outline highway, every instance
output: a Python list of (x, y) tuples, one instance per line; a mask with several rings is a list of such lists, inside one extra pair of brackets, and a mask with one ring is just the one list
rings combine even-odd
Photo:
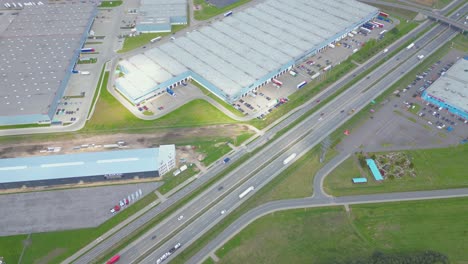
[(454, 17), (448, 18), (442, 15), (430, 11), (415, 7), (402, 4), (388, 2), (384, 1), (374, 0), (359, 0), (359, 1), (370, 4), (375, 4), (392, 7), (404, 9), (419, 13), (421, 13), (437, 21), (440, 21), (444, 23), (452, 26), (463, 31), (464, 32), (468, 31), (468, 25), (463, 24), (463, 23), (456, 20), (458, 16), (462, 16), (466, 13), (460, 12), (460, 13), (457, 17), (456, 13)]
[[(215, 190), (216, 186), (191, 201), (190, 205), (184, 207), (172, 218), (157, 226), (157, 234), (164, 237), (173, 230), (184, 229), (176, 235), (172, 234), (170, 239), (160, 247), (152, 252), (142, 263), (153, 263), (170, 248), (177, 243), (188, 245), (194, 241), (218, 222), (225, 216), (220, 213), (222, 210), (231, 211), (242, 203), (237, 195), (250, 186), (255, 186), (257, 190), (266, 184), (287, 167), (283, 165), (283, 160), (294, 152), (302, 155), (315, 145), (349, 118), (345, 110), (353, 108), (357, 110), (361, 108), (401, 77), (401, 75), (415, 67), (419, 61), (415, 55), (417, 51), (404, 49), (396, 56), (388, 61), (365, 79), (355, 85), (324, 107), (322, 111), (326, 113), (324, 117), (320, 117), (319, 113), (313, 115), (285, 135), (288, 139), (304, 138), (286, 151), (274, 144), (277, 149), (268, 152), (272, 158), (279, 153), (283, 153), (272, 162), (261, 169), (256, 174), (233, 191), (228, 194), (219, 202), (207, 210), (208, 205), (219, 199), (223, 194)], [(444, 30), (445, 26), (438, 26), (422, 37), (420, 41), (415, 42), (416, 46), (423, 47), (417, 54), (429, 55), (457, 34), (450, 29), (435, 40), (426, 45), (432, 38)], [(122, 257), (126, 262), (138, 260), (138, 256), (145, 252), (155, 241), (151, 242), (140, 240), (121, 252)], [(265, 165), (264, 155), (252, 157), (253, 163), (249, 160), (241, 169), (249, 168), (249, 172)], [(175, 220), (176, 215), (184, 215), (184, 221)], [(183, 228), (183, 224), (191, 218), (196, 219)], [(243, 180), (244, 175), (235, 176), (238, 183)], [(229, 177), (222, 181), (224, 185), (233, 179)], [(304, 136), (304, 128), (313, 132)], [(181, 251), (177, 251), (169, 257), (170, 259)], [(399, 64), (397, 69), (386, 75), (390, 71)], [(280, 137), (278, 145), (284, 141)], [(385, 76), (382, 80), (378, 81), (381, 76)], [(377, 84), (372, 86), (377, 80)], [(207, 211), (200, 215), (205, 210)]]
[(329, 206), (339, 206), (356, 204), (377, 203), (396, 202), (417, 200), (440, 199), (463, 197), (468, 197), (468, 188), (463, 189), (437, 190), (431, 191), (409, 192), (394, 193), (371, 195), (353, 196), (342, 197), (325, 200), (310, 198), (290, 200), (285, 200), (270, 202), (253, 209), (243, 215), (230, 225), (220, 234), (189, 260), (187, 263), (202, 263), (210, 253), (216, 250), (223, 245), (248, 225), (257, 219), (261, 217), (278, 211), (291, 209), (306, 208)]
[[(194, 215), (185, 210), (195, 204), (193, 212), (197, 213), (201, 211), (200, 208), (205, 208), (207, 202), (215, 200), (229, 191), (228, 187), (232, 187), (244, 178), (252, 171), (268, 161), (276, 153), (281, 153), (291, 143), (290, 138), (300, 138), (309, 132), (312, 127), (306, 124), (317, 116), (312, 116), (308, 120), (297, 127), (291, 130), (285, 135), (268, 146), (256, 155), (242, 167), (235, 170), (224, 178), (223, 182), (212, 187), (199, 197), (203, 197), (203, 199), (196, 198), (189, 204), (182, 208), (184, 218), (181, 222), (176, 220), (177, 216), (182, 214), (178, 212), (174, 214), (141, 238), (127, 247), (123, 252), (122, 256), (128, 260), (134, 259), (156, 243), (185, 223)], [(217, 164), (199, 179), (169, 198), (168, 200), (152, 209), (147, 213), (118, 232), (78, 259), (75, 263), (88, 263), (95, 259), (108, 249), (154, 217), (164, 211), (179, 200), (189, 194), (222, 171), (226, 167), (221, 164)], [(312, 99), (310, 103), (304, 106), (271, 129), (259, 140), (255, 141), (245, 149), (238, 150), (231, 158), (235, 160), (266, 142), (278, 131), (291, 123), (304, 113), (316, 105)], [(366, 83), (360, 82), (356, 86), (366, 87), (376, 81), (379, 73), (383, 76), (388, 70), (396, 66), (399, 62), (394, 60), (390, 60), (386, 64), (382, 65), (379, 72), (372, 73), (369, 79), (362, 80)], [(335, 85), (319, 96), (322, 100), (328, 94), (337, 89), (352, 78), (350, 73), (347, 79)], [(431, 33), (424, 36), (421, 41), (416, 43), (419, 46), (428, 41), (438, 32), (442, 31), (443, 27), (436, 27)], [(369, 63), (360, 68), (353, 74), (358, 74), (381, 59), (383, 55), (380, 55)], [(342, 99), (336, 105), (341, 106), (352, 97), (348, 94), (356, 93), (354, 90), (334, 100)], [(217, 187), (221, 185), (226, 187), (221, 191), (217, 191)], [(357, 109), (364, 104), (358, 101), (355, 108)], [(403, 61), (405, 50), (402, 50), (401, 60)], [(330, 111), (326, 114), (325, 119), (334, 112)], [(411, 54), (407, 54), (414, 57), (415, 51), (411, 49)], [(413, 33), (405, 37), (405, 39), (412, 37)], [(157, 238), (153, 240), (151, 238), (156, 234)], [(322, 122), (319, 124), (325, 124), (328, 122)], [(199, 203), (205, 199), (203, 204)], [(417, 29), (421, 31), (423, 27)], [(332, 127), (324, 129), (332, 129)], [(211, 194), (207, 196), (203, 195)]]

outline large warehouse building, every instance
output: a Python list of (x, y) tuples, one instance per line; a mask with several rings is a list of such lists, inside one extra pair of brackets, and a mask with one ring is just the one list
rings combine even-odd
[(231, 103), (268, 82), (273, 78), (287, 71), (299, 61), (320, 51), (330, 44), (343, 38), (350, 32), (378, 15), (378, 9), (354, 0), (319, 1), (299, 0), (266, 0), (254, 6), (203, 27), (143, 53), (121, 61), (118, 66), (124, 75), (116, 80), (115, 85), (117, 90), (135, 104), (156, 96), (188, 79), (194, 79), (222, 99)]
[(58, 102), (62, 97), (75, 64), (97, 11), (96, 3), (92, 1), (62, 1), (48, 2), (34, 1), (19, 5), (17, 0), (13, 9), (13, 2), (2, 0), (2, 6), (11, 6), (0, 13), (0, 88), (0, 125), (8, 125), (50, 122), (56, 110)]
[(458, 61), (442, 76), (433, 83), (427, 90), (423, 92), (422, 98), (427, 101), (433, 104), (446, 109), (452, 113), (467, 120), (468, 120), (468, 56)]
[(20, 188), (24, 186), (29, 187), (46, 186), (66, 184), (76, 184), (80, 182), (97, 182), (109, 180), (155, 177), (160, 176), (175, 168), (175, 145), (162, 145), (158, 148), (139, 149), (85, 153), (36, 157), (0, 159), (0, 189)]
[(141, 0), (136, 25), (136, 30), (141, 33), (160, 32), (170, 32), (172, 25), (183, 25), (188, 23), (187, 14), (188, 11), (187, 0)]

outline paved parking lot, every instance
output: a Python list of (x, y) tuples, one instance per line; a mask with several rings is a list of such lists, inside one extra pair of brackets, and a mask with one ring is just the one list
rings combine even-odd
[(280, 107), (282, 102), (286, 101), (289, 95), (297, 91), (297, 85), (304, 81), (308, 82), (315, 81), (319, 81), (326, 77), (327, 73), (333, 70), (333, 67), (339, 64), (353, 54), (356, 49), (359, 50), (363, 44), (371, 39), (377, 39), (382, 35), (378, 34), (384, 30), (390, 31), (395, 25), (391, 24), (387, 22), (383, 22), (385, 28), (376, 28), (370, 34), (366, 35), (359, 33), (355, 35), (346, 37), (332, 47), (328, 47), (320, 53), (305, 59), (302, 63), (292, 69), (297, 75), (293, 77), (290, 73), (286, 73), (276, 79), (284, 84), (280, 87), (271, 82), (255, 91), (233, 104), (237, 109), (246, 115), (252, 115), (259, 118), (262, 118), (277, 107)]
[[(253, 91), (248, 95), (233, 103), (233, 106), (245, 115), (260, 118), (264, 118), (267, 114), (288, 101), (288, 96), (297, 91), (297, 85), (302, 82), (319, 81), (326, 77), (327, 73), (351, 55), (355, 50), (359, 50), (367, 41), (381, 37), (379, 33), (383, 30), (391, 30), (395, 25), (387, 22), (379, 21), (385, 25), (384, 28), (376, 28), (370, 34), (366, 35), (359, 33), (352, 36), (348, 36), (342, 40), (333, 47), (328, 47), (321, 52), (304, 60), (301, 64), (297, 65), (293, 69), (295, 76), (286, 73), (276, 79), (284, 84), (280, 86), (270, 83)], [(189, 84), (186, 86), (180, 85), (173, 89), (177, 96), (174, 98), (166, 93), (162, 95), (149, 100), (144, 104), (136, 106), (140, 112), (150, 111), (156, 114), (167, 113), (173, 110), (195, 98), (199, 98), (203, 94), (195, 87)]]
[(418, 121), (418, 122), (435, 129), (449, 136), (464, 137), (468, 134), (468, 121), (449, 112), (445, 109), (440, 108), (421, 99), (421, 94), (435, 81), (440, 77), (441, 73), (446, 71), (461, 57), (465, 55), (461, 52), (454, 50), (452, 50), (448, 55), (424, 71), (417, 74), (413, 82), (404, 88), (400, 89), (400, 93), (395, 96), (399, 99), (395, 102), (394, 107), (406, 110), (405, 112), (411, 113)]
[(0, 220), (0, 236), (43, 232), (91, 227), (95, 227), (112, 217), (109, 209), (116, 205), (124, 198), (141, 189), (143, 196), (153, 191), (162, 184), (158, 182), (152, 182), (150, 183), (144, 183), (110, 186), (39, 192), (2, 195), (0, 201), (0, 210), (2, 213)]
[[(385, 102), (383, 107), (377, 112), (369, 112), (367, 116), (368, 120), (363, 125), (356, 129), (352, 130), (350, 135), (343, 140), (337, 148), (341, 150), (356, 151), (367, 151), (371, 152), (395, 150), (444, 147), (458, 144), (468, 136), (468, 124), (449, 113), (445, 110), (440, 110), (434, 106), (429, 105), (419, 97), (424, 89), (429, 88), (428, 82), (437, 79), (441, 70), (448, 69), (448, 66), (464, 53), (453, 50), (438, 63), (432, 66), (424, 72), (417, 74), (423, 77), (400, 89), (399, 95), (393, 94)], [(447, 130), (448, 125), (454, 129), (450, 132)], [(445, 128), (441, 126), (445, 124)], [(425, 88), (420, 90), (421, 87)]]

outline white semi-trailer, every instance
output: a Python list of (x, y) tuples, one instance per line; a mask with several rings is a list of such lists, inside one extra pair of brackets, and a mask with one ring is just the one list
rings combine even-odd
[(251, 186), (248, 188), (239, 195), (240, 200), (241, 199), (247, 195), (249, 193), (255, 189), (254, 186)]
[(289, 162), (293, 160), (296, 156), (296, 153), (294, 153), (292, 154), (286, 158), (283, 162), (284, 165), (288, 164)]

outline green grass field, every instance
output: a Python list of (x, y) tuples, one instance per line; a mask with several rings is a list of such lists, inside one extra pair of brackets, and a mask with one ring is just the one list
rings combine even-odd
[(179, 175), (175, 176), (171, 173), (166, 174), (163, 176), (164, 184), (157, 190), (162, 194), (164, 194), (168, 192), (191, 177), (199, 172), (199, 169), (194, 165), (191, 166), (187, 165), (187, 167), (188, 167), (186, 171), (180, 173)]
[(196, 147), (196, 151), (206, 156), (200, 161), (206, 166), (210, 165), (212, 163), (220, 158), (224, 155), (228, 153), (232, 150), (227, 143), (231, 140), (227, 138), (226, 139), (222, 138), (220, 139), (215, 139), (211, 141), (202, 142), (198, 142), (198, 143), (194, 145)]
[(186, 25), (176, 25), (172, 26), (172, 32), (154, 33), (143, 33), (136, 36), (130, 37), (125, 37), (122, 49), (117, 52), (119, 53), (124, 53), (143, 46), (146, 44), (150, 44), (150, 40), (159, 36), (164, 37), (181, 30), (182, 29), (186, 27)]
[(239, 0), (236, 2), (232, 4), (222, 8), (219, 8), (213, 5), (209, 4), (204, 0), (194, 0), (194, 6), (196, 5), (200, 5), (202, 10), (198, 10), (194, 11), (194, 18), (197, 20), (206, 20), (217, 15), (224, 13), (228, 11), (244, 4), (250, 2), (250, 0)]
[(192, 84), (200, 89), (203, 93), (204, 94), (213, 99), (220, 104), (225, 108), (235, 115), (241, 117), (245, 116), (242, 113), (236, 109), (230, 104), (229, 104), (221, 99), (205, 88), (202, 85), (195, 81), (191, 81), (191, 85)]
[[(376, 182), (367, 168), (361, 168), (355, 157), (351, 157), (332, 172), (325, 178), (324, 185), (326, 192), (335, 196), (339, 196), (359, 194), (380, 193), (409, 191), (456, 188), (468, 187), (468, 177), (466, 177), (466, 166), (464, 163), (468, 158), (468, 146), (461, 145), (457, 147), (438, 149), (422, 150), (404, 151), (412, 160), (416, 173), (416, 177), (406, 176), (399, 179), (387, 179), (380, 183)], [(368, 184), (352, 184), (351, 178), (356, 177), (363, 174), (368, 178)]]
[(350, 216), (346, 213), (343, 207), (331, 207), (291, 210), (273, 213), (257, 220), (248, 226), (217, 251), (216, 255), (221, 259), (220, 263), (334, 263), (359, 259), (367, 257), (377, 250), (387, 253), (410, 253), (431, 250), (439, 252), (449, 257), (452, 263), (466, 263), (468, 256), (466, 249), (466, 235), (467, 231), (465, 217), (468, 217), (467, 197), (458, 199), (436, 200), (380, 204), (359, 205), (351, 207)]
[(99, 6), (99, 7), (104, 8), (114, 7), (119, 6), (123, 3), (123, 1), (119, 1), (119, 0), (117, 1), (102, 1), (100, 5)]
[(225, 219), (215, 226), (193, 244), (186, 249), (173, 260), (174, 263), (186, 263), (190, 257), (200, 250), (203, 246), (213, 239), (223, 230), (236, 219), (249, 210), (269, 201), (285, 199), (299, 198), (311, 196), (313, 191), (313, 179), (317, 171), (330, 159), (337, 153), (333, 151), (329, 151), (326, 156), (324, 163), (319, 163), (320, 151), (320, 147), (315, 147), (295, 162), (273, 180), (269, 184), (258, 191), (238, 208), (228, 215)]
[[(42, 263), (59, 263), (104, 233), (111, 228), (150, 203), (157, 199), (157, 195), (152, 192), (135, 203), (98, 227), (96, 228), (91, 228), (72, 230), (43, 233), (35, 233), (31, 235), (31, 245), (26, 248), (22, 261), (22, 263), (33, 263), (41, 259), (46, 261)], [(23, 247), (22, 241), (26, 239), (27, 235), (18, 235), (16, 236), (0, 237), (0, 256), (4, 256), (6, 263), (18, 263), (19, 258)]]
[[(235, 121), (226, 116), (210, 104), (203, 100), (195, 100), (186, 104), (166, 115), (158, 119), (149, 121), (139, 119), (131, 113), (117, 100), (109, 93), (107, 89), (102, 89), (100, 96), (96, 105), (96, 109), (92, 117), (87, 123), (85, 127), (82, 131), (93, 131), (132, 130), (169, 127), (185, 127), (234, 123)], [(104, 78), (103, 88), (107, 86), (108, 78)]]

